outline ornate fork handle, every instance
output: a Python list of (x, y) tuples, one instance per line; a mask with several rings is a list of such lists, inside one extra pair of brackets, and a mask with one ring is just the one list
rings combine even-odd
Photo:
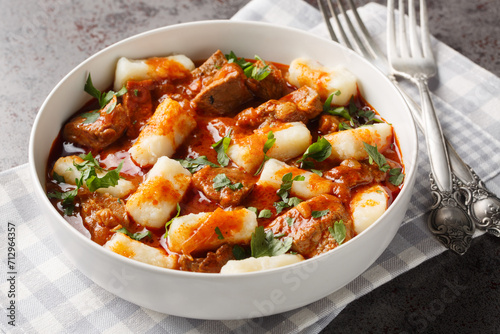
[[(467, 211), (473, 220), (477, 228), (484, 230), (488, 233), (500, 238), (500, 200), (495, 194), (488, 190), (484, 183), (471, 167), (464, 162), (449, 142), (445, 138), (449, 160), (453, 173), (457, 178), (456, 182), (465, 199), (464, 203)], [(393, 74), (388, 76), (402, 94), (407, 103), (418, 126), (423, 129), (420, 113), (420, 108), (415, 102), (400, 86)]]
[(452, 174), (452, 191), (442, 191), (436, 183), (432, 173), (430, 173), (431, 189), (435, 202), (431, 208), (431, 213), (428, 219), (428, 226), (431, 232), (447, 247), (458, 254), (463, 255), (467, 250), (471, 243), (475, 228), (470, 216), (465, 213), (466, 208), (464, 204), (460, 199), (459, 184), (456, 177)]
[(467, 166), (471, 175), (473, 176), (473, 180), (465, 183), (461, 181), (457, 181), (461, 192), (465, 197), (465, 203), (469, 214), (474, 221), (477, 227), (497, 237), (500, 237), (500, 200), (497, 196), (487, 189), (484, 183), (470, 166)]

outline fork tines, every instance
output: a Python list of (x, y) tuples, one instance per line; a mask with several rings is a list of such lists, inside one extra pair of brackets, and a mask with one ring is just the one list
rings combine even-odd
[[(368, 58), (381, 59), (383, 58), (382, 54), (371, 37), (366, 27), (360, 17), (355, 6), (351, 0), (337, 0), (337, 6), (335, 6), (331, 0), (318, 0), (318, 6), (323, 15), (326, 24), (332, 39)], [(350, 9), (350, 14), (349, 16), (344, 5), (343, 1), (347, 2)], [(329, 16), (334, 19), (335, 29), (332, 26)], [(329, 15), (325, 6), (322, 2), (326, 1), (328, 7)], [(357, 27), (354, 26), (350, 17), (353, 17)]]

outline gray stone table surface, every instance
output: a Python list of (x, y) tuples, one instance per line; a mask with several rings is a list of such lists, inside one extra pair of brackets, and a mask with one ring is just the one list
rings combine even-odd
[[(65, 74), (90, 55), (121, 39), (156, 27), (197, 20), (230, 18), (249, 0), (183, 0), (122, 1), (46, 0), (0, 0), (3, 15), (0, 24), (0, 138), (1, 146), (0, 171), (28, 162), (27, 149), (31, 127), (38, 109), (49, 92)], [(462, 257), (446, 252), (395, 279), (352, 303), (324, 329), (324, 333), (500, 333), (500, 240), (486, 235), (474, 240), (470, 251)], [(500, 77), (500, 0), (429, 0), (430, 25), (433, 35), (486, 69)], [(355, 4), (362, 5), (369, 1), (359, 0)], [(315, 0), (306, 1), (316, 6)]]

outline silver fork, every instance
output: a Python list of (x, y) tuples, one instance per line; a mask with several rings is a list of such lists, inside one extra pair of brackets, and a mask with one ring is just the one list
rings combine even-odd
[(470, 216), (465, 212), (466, 208), (459, 199), (460, 197), (459, 186), (451, 170), (446, 146), (439, 121), (435, 112), (427, 83), (428, 79), (437, 73), (437, 67), (432, 52), (428, 27), (426, 1), (420, 0), (421, 43), (417, 35), (417, 25), (414, 1), (410, 0), (408, 5), (409, 27), (407, 35), (404, 0), (399, 0), (399, 11), (398, 40), (396, 41), (395, 7), (394, 0), (388, 0), (387, 32), (388, 42), (388, 59), (393, 71), (407, 77), (416, 84), (420, 92), (422, 111), (423, 124), (431, 170), (430, 176), (432, 193), (435, 198), (428, 220), (428, 225), (432, 233), (446, 246), (460, 254), (464, 254), (470, 245), (474, 231), (474, 225)]
[[(419, 128), (423, 131), (420, 107), (402, 90), (390, 69), (387, 59), (372, 38), (360, 17), (352, 0), (346, 0), (357, 28), (355, 28), (341, 0), (337, 1), (338, 10), (333, 4), (331, 0), (327, 1), (328, 8), (335, 24), (335, 29), (331, 25), (327, 11), (322, 1), (317, 1), (332, 39), (357, 52), (366, 58), (386, 74), (400, 91), (405, 99)], [(487, 189), (485, 185), (472, 168), (464, 162), (445, 138), (452, 170), (458, 178), (459, 185), (465, 197), (465, 202), (469, 213), (478, 228), (486, 230), (490, 234), (500, 237), (500, 199)], [(338, 17), (344, 16), (345, 28)], [(347, 36), (345, 29), (350, 34), (351, 38)], [(341, 38), (337, 39), (336, 31)]]

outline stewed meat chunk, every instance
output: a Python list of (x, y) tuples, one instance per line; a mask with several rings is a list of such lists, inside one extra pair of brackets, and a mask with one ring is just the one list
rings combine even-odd
[(142, 127), (148, 122), (149, 118), (153, 115), (154, 111), (151, 93), (155, 86), (153, 80), (145, 80), (141, 81), (128, 81), (126, 85), (127, 92), (123, 97), (123, 105), (128, 115), (131, 124), (127, 130), (127, 137), (132, 138), (136, 138), (139, 134)]
[(207, 166), (202, 169), (193, 175), (193, 185), (202, 192), (210, 199), (217, 202), (223, 207), (235, 206), (239, 205), (244, 198), (251, 192), (256, 182), (252, 176), (237, 168), (231, 168), (227, 167), (223, 168), (215, 168)]
[(285, 234), (293, 239), (291, 250), (299, 253), (307, 257), (312, 257), (326, 252), (338, 246), (338, 243), (329, 231), (329, 227), (334, 227), (334, 223), (342, 221), (346, 228), (346, 233), (344, 242), (352, 238), (354, 234), (350, 216), (339, 199), (331, 195), (323, 194), (303, 202), (275, 219), (268, 227), (276, 234)]
[(229, 261), (235, 259), (232, 249), (233, 249), (233, 246), (225, 244), (218, 248), (215, 252), (208, 252), (206, 257), (200, 258), (192, 258), (183, 254), (180, 258), (179, 261), (180, 270), (196, 272), (213, 273), (219, 273), (222, 267)]
[(80, 190), (81, 216), (85, 227), (90, 232), (92, 239), (99, 244), (102, 245), (115, 233), (110, 230), (119, 225), (127, 227), (131, 224), (130, 223), (125, 207), (124, 201), (107, 194), (100, 194), (96, 192), (89, 192), (85, 190)]
[(256, 127), (266, 121), (271, 122), (277, 121), (284, 122), (295, 122), (300, 121), (306, 123), (311, 119), (319, 115), (322, 110), (322, 106), (319, 94), (314, 90), (306, 86), (304, 86), (299, 89), (291, 93), (284, 96), (278, 100), (270, 100), (261, 105), (256, 108), (248, 108), (239, 113), (236, 117), (238, 126)]
[(386, 179), (386, 174), (379, 169), (377, 165), (368, 165), (364, 163), (361, 163), (353, 159), (349, 159), (344, 161), (338, 166), (333, 168), (328, 171), (324, 172), (323, 177), (330, 180), (335, 181), (333, 189), (333, 193), (345, 203), (349, 202), (351, 198), (351, 189), (357, 186), (374, 182), (380, 182)]
[(193, 100), (196, 109), (212, 114), (218, 114), (222, 115), (231, 113), (237, 107), (253, 98), (251, 93), (245, 84), (246, 77), (241, 67), (233, 63), (228, 63), (223, 66), (214, 76), (212, 81), (199, 92)]
[[(119, 139), (128, 127), (130, 123), (127, 113), (121, 104), (117, 104), (116, 95), (104, 108), (99, 111), (95, 111), (78, 115), (69, 121), (65, 126), (63, 130), (63, 138), (68, 141), (75, 143), (82, 146), (91, 148), (93, 150), (101, 150)], [(99, 113), (98, 117), (94, 121), (93, 117), (98, 116), (94, 113)]]
[(191, 72), (193, 76), (197, 78), (199, 77), (210, 78), (214, 76), (222, 67), (227, 61), (225, 55), (219, 50), (218, 50), (208, 58), (203, 64), (196, 68)]
[(280, 70), (275, 66), (271, 64), (264, 64), (262, 61), (258, 60), (254, 65), (256, 68), (261, 69), (267, 66), (270, 71), (268, 75), (262, 80), (257, 80), (253, 78), (247, 78), (247, 85), (254, 95), (265, 100), (278, 99), (285, 95), (287, 90), (287, 86), (282, 74)]

